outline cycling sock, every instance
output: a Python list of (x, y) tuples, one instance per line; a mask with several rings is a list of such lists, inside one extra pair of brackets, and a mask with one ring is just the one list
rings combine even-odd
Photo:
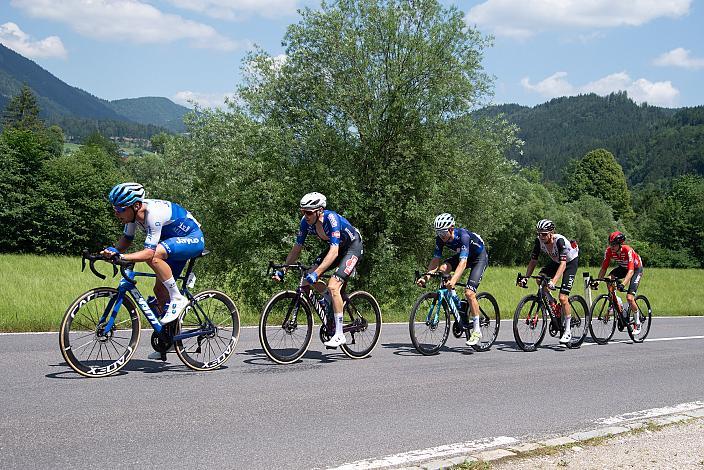
[(565, 316), (564, 319), (563, 325), (565, 329), (566, 333), (567, 332), (571, 330), (571, 316)]
[(183, 297), (177, 287), (177, 284), (173, 276), (165, 281), (163, 281), (163, 285), (167, 288), (171, 301)]
[(473, 319), (473, 327), (474, 331), (480, 331), (480, 327), (479, 316), (474, 316)]
[(634, 313), (633, 311), (633, 316), (635, 320), (636, 325), (640, 325), (641, 324), (639, 312), (637, 309)]
[(335, 313), (335, 320), (336, 330), (335, 335), (342, 335), (343, 333), (343, 313)]

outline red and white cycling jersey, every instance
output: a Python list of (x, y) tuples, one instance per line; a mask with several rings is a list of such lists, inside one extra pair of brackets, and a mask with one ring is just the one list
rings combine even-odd
[(607, 247), (604, 255), (604, 259), (602, 263), (602, 268), (604, 269), (608, 268), (610, 260), (614, 259), (618, 265), (626, 268), (629, 270), (635, 270), (642, 267), (642, 262), (640, 257), (633, 248), (627, 245), (622, 245), (620, 249), (617, 253), (613, 253), (610, 247)]

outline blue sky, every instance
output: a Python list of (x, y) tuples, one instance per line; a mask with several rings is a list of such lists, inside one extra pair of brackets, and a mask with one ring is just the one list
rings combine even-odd
[[(163, 95), (183, 105), (191, 98), (206, 106), (221, 104), (224, 96), (233, 92), (241, 79), (240, 66), (246, 51), (256, 43), (274, 55), (282, 54), (281, 40), (288, 24), (298, 21), (297, 8), (318, 5), (319, 1), (303, 0), (1, 0), (0, 5), (0, 42), (34, 61), (64, 81), (105, 99)], [(704, 105), (704, 0), (486, 0), (482, 1), (443, 1), (445, 5), (455, 4), (466, 13), (467, 24), (495, 37), (495, 45), (485, 52), (484, 69), (495, 77), (494, 103), (538, 104), (554, 97), (589, 92), (602, 94), (625, 89), (634, 100), (667, 107)]]

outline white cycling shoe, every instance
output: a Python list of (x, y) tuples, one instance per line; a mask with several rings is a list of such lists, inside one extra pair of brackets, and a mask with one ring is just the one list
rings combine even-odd
[(559, 341), (559, 343), (565, 345), (569, 344), (572, 338), (571, 331), (566, 331), (562, 336)]
[[(154, 351), (148, 355), (148, 359), (155, 360), (161, 360), (161, 353), (157, 351)], [(175, 351), (173, 344), (168, 350), (167, 353), (174, 353)]]
[(341, 345), (346, 344), (346, 337), (342, 334), (336, 334), (331, 338), (327, 341), (323, 343), (326, 347), (332, 348), (336, 348)]
[(641, 333), (641, 325), (639, 324), (634, 325), (634, 326), (632, 330), (632, 334), (635, 336), (639, 336)]
[(181, 313), (186, 307), (189, 303), (188, 299), (184, 297), (181, 297), (170, 302), (167, 308), (165, 315), (160, 319), (160, 323), (163, 325), (170, 323), (178, 318)]

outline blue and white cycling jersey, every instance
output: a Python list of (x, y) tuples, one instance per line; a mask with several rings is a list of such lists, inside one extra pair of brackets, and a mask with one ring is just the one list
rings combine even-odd
[(479, 235), (464, 228), (455, 228), (453, 232), (453, 238), (446, 243), (442, 241), (441, 237), (436, 237), (436, 242), (433, 257), (439, 259), (442, 255), (442, 250), (444, 246), (459, 253), (459, 259), (467, 259), (471, 256), (473, 258), (479, 255), (485, 249), (483, 240)]
[(156, 250), (157, 245), (160, 241), (176, 237), (184, 237), (196, 231), (200, 231), (200, 225), (190, 212), (179, 205), (168, 201), (152, 199), (146, 199), (142, 202), (146, 207), (146, 213), (144, 223), (135, 222), (126, 224), (124, 230), (124, 236), (129, 240), (133, 240), (137, 226), (145, 232), (146, 236), (144, 247), (148, 249)]
[(301, 220), (299, 230), (296, 237), (296, 244), (303, 245), (308, 234), (318, 236), (321, 240), (328, 241), (331, 246), (338, 246), (347, 247), (351, 241), (356, 240), (359, 236), (358, 232), (346, 219), (335, 212), (328, 210), (324, 210), (322, 223), (323, 233), (319, 233), (316, 229), (317, 224), (309, 225), (306, 221), (304, 216)]

